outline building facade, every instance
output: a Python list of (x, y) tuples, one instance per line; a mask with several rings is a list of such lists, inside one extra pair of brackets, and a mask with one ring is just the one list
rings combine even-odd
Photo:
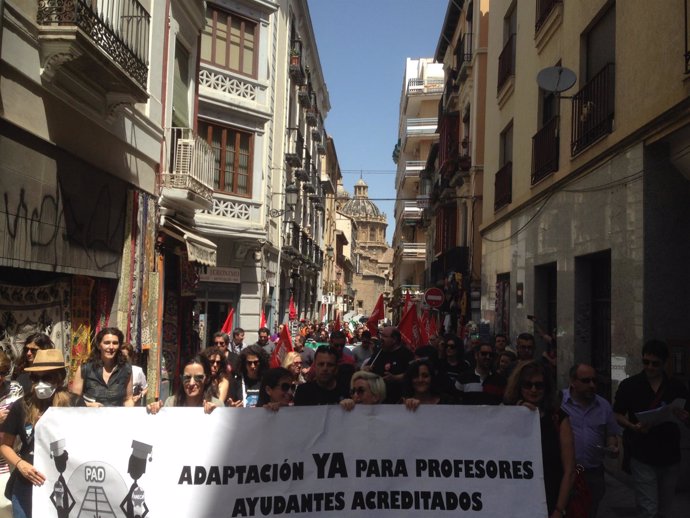
[(428, 155), (438, 140), (438, 110), (444, 87), (443, 64), (433, 62), (432, 58), (413, 59), (407, 58), (400, 100), (398, 140), (393, 153), (393, 159), (397, 166), (395, 186), (396, 190), (395, 218), (396, 224), (392, 245), (395, 250), (392, 269), (393, 289), (391, 303), (394, 308), (394, 319), (399, 318), (399, 309), (405, 293), (409, 291), (416, 299), (420, 299), (426, 280), (427, 258), (433, 256), (427, 242), (429, 220), (423, 219), (423, 209), (429, 207), (429, 191), (424, 193), (420, 173), (426, 168)]
[[(533, 328), (526, 315), (535, 315), (543, 329), (558, 338), (558, 375), (564, 382), (568, 367), (579, 360), (593, 364), (603, 375), (602, 394), (610, 398), (619, 381), (640, 370), (640, 352), (643, 342), (654, 337), (668, 341), (672, 348), (672, 374), (688, 381), (690, 329), (686, 315), (667, 302), (684, 293), (690, 280), (684, 273), (690, 254), (687, 240), (674, 237), (677, 230), (684, 236), (690, 223), (686, 208), (690, 188), (688, 168), (688, 103), (687, 20), (682, 1), (650, 15), (645, 2), (618, 2), (599, 0), (584, 2), (541, 1), (535, 5), (495, 0), (491, 2), (487, 86), (486, 148), (498, 150), (485, 156), (482, 244), (482, 315), (496, 332), (519, 333)], [(535, 77), (546, 68), (547, 79), (538, 84)]]

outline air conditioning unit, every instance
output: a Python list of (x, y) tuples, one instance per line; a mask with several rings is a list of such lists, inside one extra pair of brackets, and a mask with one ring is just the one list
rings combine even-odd
[(192, 139), (178, 139), (176, 145), (176, 150), (173, 174), (190, 174), (192, 167), (194, 153), (195, 141)]

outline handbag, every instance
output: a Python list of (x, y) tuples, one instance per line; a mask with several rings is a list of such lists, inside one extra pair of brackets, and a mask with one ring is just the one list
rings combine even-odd
[(592, 496), (584, 475), (584, 467), (581, 465), (577, 465), (576, 468), (575, 478), (568, 505), (566, 511), (567, 518), (588, 518), (592, 503)]
[(15, 482), (18, 476), (18, 470), (15, 468), (11, 473), (6, 483), (4, 491), (4, 495), (7, 500), (11, 501), (12, 497), (13, 489)]

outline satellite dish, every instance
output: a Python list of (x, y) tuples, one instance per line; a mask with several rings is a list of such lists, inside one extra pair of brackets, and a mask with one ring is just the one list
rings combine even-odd
[(575, 84), (577, 78), (575, 73), (571, 70), (564, 67), (556, 66), (554, 67), (549, 67), (542, 70), (537, 74), (537, 82), (540, 88), (546, 91), (557, 93), (560, 93), (569, 89)]

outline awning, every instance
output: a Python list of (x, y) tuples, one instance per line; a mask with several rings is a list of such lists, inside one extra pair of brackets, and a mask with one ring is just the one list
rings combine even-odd
[(175, 220), (165, 216), (161, 216), (161, 225), (164, 231), (176, 238), (185, 243), (189, 261), (196, 262), (203, 265), (210, 266), (216, 266), (217, 262), (217, 245), (211, 241), (194, 232), (189, 228)]

